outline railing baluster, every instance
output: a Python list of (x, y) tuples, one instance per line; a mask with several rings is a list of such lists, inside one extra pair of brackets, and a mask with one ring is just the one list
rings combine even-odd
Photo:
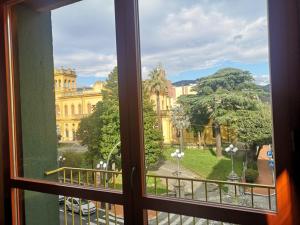
[(116, 212), (117, 214), (116, 208), (116, 204), (114, 204), (114, 215), (115, 225), (117, 225), (117, 215)]
[(106, 181), (107, 174), (108, 173), (104, 172), (104, 187), (106, 190), (107, 186), (107, 179)]
[(170, 225), (170, 213), (168, 213), (168, 225)]
[[(222, 189), (224, 185), (234, 185), (234, 194), (233, 198), (243, 194), (240, 187), (246, 187), (247, 193), (251, 192), (251, 206), (245, 206), (255, 208), (255, 197), (254, 189), (258, 187), (267, 189), (268, 195), (268, 204), (264, 208), (271, 210), (276, 208), (276, 201), (274, 206), (272, 199), (272, 195), (274, 186), (268, 185), (251, 184), (243, 183), (238, 183), (222, 181), (199, 179), (191, 179), (172, 176), (166, 176), (146, 175), (148, 181), (147, 184), (147, 191), (152, 190), (150, 191), (156, 195), (160, 194), (159, 188), (161, 187), (166, 191), (163, 193), (169, 196), (170, 192), (169, 188), (171, 180), (175, 181), (176, 187), (176, 198), (185, 198), (185, 196), (183, 188), (187, 185), (187, 191), (191, 190), (191, 197), (186, 197), (193, 200), (209, 201), (209, 183), (216, 184), (219, 190), (219, 204), (224, 204)], [(59, 182), (74, 184), (78, 182), (78, 185), (91, 186), (96, 187), (100, 185), (101, 187), (118, 189), (117, 176), (122, 175), (121, 172), (113, 171), (106, 171), (100, 170), (63, 167), (52, 171), (45, 172), (45, 175), (59, 174)], [(64, 196), (64, 213), (65, 217), (64, 221), (64, 225), (68, 225), (68, 211), (67, 207), (69, 206), (69, 211), (72, 211), (72, 223), (74, 225), (74, 213), (77, 212), (77, 207), (74, 208), (74, 204), (72, 201), (72, 210), (71, 209), (71, 202), (67, 205), (67, 200), (68, 196)], [(204, 183), (205, 195), (205, 199), (198, 199), (195, 191), (198, 181), (203, 189), (203, 185)], [(97, 219), (97, 225), (99, 225), (101, 217), (99, 209), (100, 209), (99, 204), (101, 202), (96, 202)], [(80, 225), (82, 225), (84, 218), (80, 216)], [(108, 175), (106, 174), (111, 174), (110, 179), (106, 179)], [(148, 186), (151, 182), (152, 185), (154, 181), (154, 186)], [(90, 219), (90, 206), (89, 208), (89, 221)], [(158, 182), (161, 181), (165, 186), (162, 185)], [(70, 196), (70, 200), (76, 200)], [(82, 210), (81, 202), (79, 208)], [(117, 214), (115, 210), (115, 218)], [(117, 206), (113, 205), (114, 209)], [(98, 178), (98, 172), (100, 176)], [(84, 177), (85, 173), (87, 177)], [(161, 179), (165, 179), (165, 182)], [(202, 197), (203, 192), (201, 192)], [(197, 223), (197, 218), (195, 220)], [(154, 187), (154, 190), (151, 188)]]
[(271, 210), (271, 197), (270, 188), (268, 188), (268, 194), (269, 206), (269, 210)]
[(178, 181), (178, 187), (179, 195), (178, 195), (180, 199), (181, 197), (181, 183), (179, 178)]
[(218, 185), (219, 189), (220, 205), (221, 203), (222, 205), (222, 190), (220, 182)]
[(157, 195), (157, 180), (155, 176), (154, 178), (154, 183), (155, 195)]
[[(71, 203), (72, 219), (72, 225), (75, 225), (75, 219), (74, 212), (73, 197), (71, 199), (72, 202)], [(73, 171), (71, 168), (70, 173), (71, 184), (73, 184)]]
[(159, 225), (158, 214), (157, 210), (156, 212), (155, 210), (156, 216), (156, 224)]
[(166, 178), (166, 188), (167, 198), (169, 195), (169, 191), (168, 178)]
[(204, 181), (205, 187), (205, 198), (206, 202), (208, 202), (208, 198), (207, 187), (207, 183), (208, 182)]
[(73, 197), (72, 196), (71, 201), (72, 201), (71, 204), (72, 220), (72, 225), (76, 224), (75, 223), (74, 212)]
[[(66, 200), (66, 196), (64, 196), (64, 219), (65, 225), (67, 225), (67, 213)], [(63, 169), (63, 183), (66, 183), (66, 171), (67, 170)]]
[(182, 225), (183, 220), (182, 219), (182, 215), (180, 215), (180, 225)]
[(193, 180), (191, 180), (191, 188), (192, 196), (192, 200), (194, 200), (194, 191)]
[[(82, 207), (80, 206), (82, 206), (81, 201), (81, 199), (79, 199), (79, 211), (80, 221), (80, 225), (82, 225), (82, 210), (81, 212)], [(78, 185), (82, 184), (81, 183), (81, 172), (79, 169), (78, 174)]]
[(70, 170), (70, 174), (71, 184), (73, 184), (73, 170)]
[[(88, 224), (90, 224), (90, 204), (89, 206), (90, 201), (88, 200), (87, 200), (88, 204)], [(87, 171), (86, 176), (86, 181), (88, 187), (89, 185), (89, 171)]]
[(254, 207), (254, 201), (253, 190), (253, 186), (251, 186), (251, 205), (253, 209)]
[(80, 221), (80, 225), (82, 225), (82, 210), (80, 209), (82, 209), (81, 205), (82, 207), (82, 202), (80, 198), (79, 199), (79, 209)]
[(235, 183), (234, 185), (235, 193), (235, 197), (237, 197), (237, 188)]
[(112, 177), (113, 175), (113, 189), (116, 189), (116, 177), (114, 176), (116, 176), (113, 172)]
[[(99, 216), (98, 205), (98, 201), (95, 202), (96, 210), (96, 219), (97, 225), (99, 225)], [(92, 172), (94, 173), (94, 186), (97, 187), (97, 171)]]

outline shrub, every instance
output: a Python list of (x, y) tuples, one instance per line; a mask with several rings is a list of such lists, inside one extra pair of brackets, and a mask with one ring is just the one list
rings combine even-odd
[(257, 163), (258, 162), (252, 161), (250, 162), (248, 162), (247, 167), (249, 169), (258, 170)]
[(254, 183), (256, 180), (259, 174), (257, 170), (253, 169), (247, 169), (245, 172), (245, 176), (246, 182), (250, 183)]
[(63, 166), (76, 168), (80, 168), (84, 162), (84, 153), (80, 152), (77, 152), (70, 150), (66, 151), (63, 151), (61, 155), (66, 158), (65, 162), (62, 163)]

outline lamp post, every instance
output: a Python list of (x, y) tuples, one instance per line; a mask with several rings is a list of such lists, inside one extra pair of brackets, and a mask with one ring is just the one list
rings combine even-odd
[[(174, 172), (175, 176), (176, 175), (178, 179), (179, 177), (181, 173), (180, 168), (180, 161), (183, 157), (184, 156), (184, 152), (182, 152), (178, 149), (176, 149), (171, 155), (172, 158), (176, 158), (177, 162), (177, 171)], [(180, 182), (180, 179), (176, 180), (178, 181), (174, 183), (174, 187), (176, 195), (176, 197), (180, 197), (179, 198), (184, 196), (184, 190), (185, 184)]]
[[(106, 163), (105, 163), (102, 161), (98, 162), (100, 163), (96, 165), (97, 169), (101, 169), (106, 171), (105, 174), (104, 178), (105, 180), (104, 184), (104, 188), (107, 188), (108, 186), (108, 178), (107, 173), (111, 156), (112, 154), (115, 150), (120, 144), (121, 142), (119, 141), (111, 150), (108, 156)], [(106, 223), (106, 225), (109, 225), (109, 215), (108, 208), (109, 210), (108, 203), (105, 203), (105, 213), (106, 219), (105, 217)], [(100, 178), (101, 180), (101, 177)]]
[[(98, 169), (107, 171), (108, 166), (107, 163), (102, 162), (104, 161), (100, 161), (99, 164), (96, 165), (97, 170)], [(108, 205), (109, 204), (105, 203), (105, 217), (106, 225), (109, 225), (109, 218)], [(105, 172), (104, 179), (104, 186), (106, 189), (107, 185), (107, 172)], [(100, 174), (100, 181), (101, 179), (101, 172)]]
[(60, 168), (63, 164), (63, 162), (67, 159), (65, 157), (61, 156), (59, 156), (57, 162), (58, 160), (58, 165)]
[[(65, 157), (61, 156), (59, 156), (57, 160), (58, 164), (59, 169), (60, 168), (63, 166), (63, 162), (67, 159)], [(61, 177), (63, 177), (63, 173), (61, 171), (58, 175), (58, 178), (60, 182), (63, 178)]]
[(184, 152), (182, 152), (178, 149), (176, 149), (172, 154), (171, 152), (171, 156), (172, 158), (176, 158), (177, 160), (177, 172), (176, 170), (174, 174), (175, 174), (178, 178), (181, 173), (180, 168), (180, 161), (184, 155)]
[(235, 173), (234, 168), (234, 163), (233, 156), (238, 150), (238, 148), (233, 146), (232, 144), (226, 148), (225, 151), (226, 152), (230, 154), (231, 156), (231, 163), (232, 169), (228, 177), (229, 180), (234, 181), (238, 180), (239, 178), (237, 174)]

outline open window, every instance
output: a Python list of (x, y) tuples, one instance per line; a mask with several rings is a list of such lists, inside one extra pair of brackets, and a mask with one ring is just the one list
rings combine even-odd
[[(274, 224), (281, 219), (285, 219), (282, 224), (293, 224), (293, 196), (291, 180), (292, 144), (290, 137), (293, 119), (288, 112), (298, 112), (287, 99), (288, 95), (294, 101), (287, 87), (298, 89), (288, 81), (295, 79), (293, 75), (299, 71), (298, 56), (292, 54), (294, 47), (298, 47), (297, 11), (293, 1), (289, 5), (281, 2), (270, 1), (256, 7), (251, 3), (224, 1), (212, 5), (206, 1), (149, 1), (145, 0), (101, 1), (86, 0), (80, 1), (32, 1), (1, 1), (0, 46), (1, 61), (0, 88), (1, 107), (0, 208), (0, 222), (6, 225), (71, 224), (214, 224), (218, 221), (237, 224)], [(198, 68), (216, 63), (219, 69), (222, 60), (214, 61), (225, 52), (233, 57), (256, 58), (258, 49), (267, 52), (268, 68), (270, 62), (271, 88), (258, 87), (244, 67), (208, 72), (197, 81), (186, 81), (202, 71)], [(248, 168), (249, 157), (261, 152), (265, 151), (271, 183), (252, 183), (242, 179)], [(239, 143), (246, 136), (240, 133), (247, 128), (263, 136), (259, 148), (253, 142), (250, 150)], [(206, 155), (219, 159), (211, 167), (204, 165), (203, 170), (221, 168), (202, 177), (195, 175), (202, 162), (196, 160)], [(97, 76), (105, 75), (106, 79), (80, 85), (92, 73), (100, 72)], [(253, 23), (241, 20), (240, 16), (247, 12)], [(238, 126), (232, 118), (242, 110)], [(229, 152), (244, 151), (239, 159)], [(214, 44), (226, 40), (226, 49)], [(181, 75), (182, 82), (175, 84), (176, 75)], [(79, 46), (84, 46), (98, 54), (92, 54)], [(253, 47), (249, 45), (244, 39), (252, 38)], [(227, 65), (237, 65), (232, 62), (223, 62)], [(262, 39), (255, 39), (257, 34), (262, 35)], [(266, 115), (269, 123), (263, 124)], [(231, 50), (239, 45), (241, 49)], [(276, 152), (276, 165), (273, 160)], [(82, 37), (81, 43), (76, 37)]]

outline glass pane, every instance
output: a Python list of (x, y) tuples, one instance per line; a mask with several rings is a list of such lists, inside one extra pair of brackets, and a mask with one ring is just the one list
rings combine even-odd
[(185, 1), (175, 0), (158, 1), (140, 0), (140, 20), (143, 90), (146, 179), (147, 194), (189, 199), (271, 210), (276, 210), (276, 196), (274, 184), (274, 150), (272, 146), (272, 128), (269, 69), (267, 2), (258, 0), (254, 1), (223, 0), (219, 1), (189, 0)]
[(174, 214), (165, 212), (161, 212), (149, 210), (147, 210), (148, 214), (148, 224), (151, 225), (175, 225), (179, 224), (192, 225), (233, 225), (235, 224), (211, 220), (206, 219), (202, 218), (191, 217), (189, 216)]
[(104, 202), (100, 202), (72, 197), (67, 197), (60, 195), (60, 196), (28, 191), (24, 191), (24, 207), (25, 215), (24, 217), (26, 225), (38, 225), (42, 224), (47, 225), (105, 225), (103, 224), (119, 225), (124, 224), (123, 206), (114, 204), (109, 204)]
[(22, 132), (21, 140), (22, 148), (21, 155), (23, 174), (27, 178), (50, 179), (68, 183), (79, 183), (83, 185), (92, 185), (97, 187), (122, 189), (119, 119), (118, 79), (115, 37), (114, 1), (85, 0), (48, 12), (40, 13), (20, 4), (13, 9), (17, 19), (15, 24), (18, 31), (16, 41), (18, 48), (18, 59), (17, 63), (20, 91), (20, 114), (21, 120), (19, 128)]

